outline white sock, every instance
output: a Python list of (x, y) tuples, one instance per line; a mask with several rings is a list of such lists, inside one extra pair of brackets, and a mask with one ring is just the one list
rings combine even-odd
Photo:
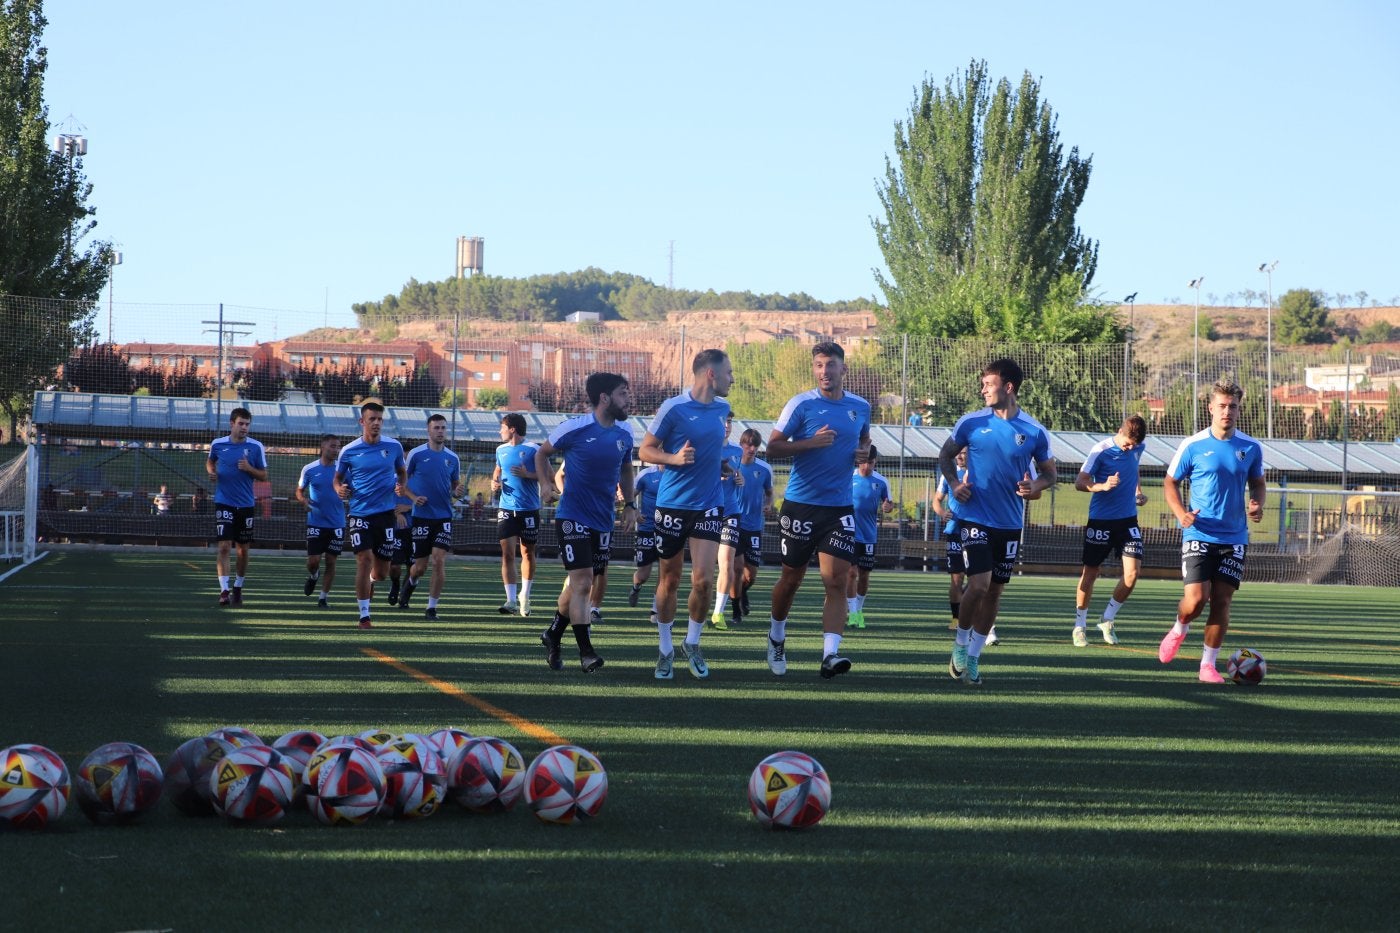
[(688, 644), (698, 645), (703, 631), (704, 623), (691, 619), (688, 622), (687, 634), (685, 640)]
[(225, 575), (226, 576), (219, 576), (219, 580), (221, 592), (229, 590), (229, 577)]
[(859, 611), (859, 597), (847, 597), (848, 613)]
[(866, 601), (866, 595), (861, 595), (857, 597), (858, 602), (857, 609), (863, 612), (863, 608)]
[(785, 641), (786, 619), (780, 621), (770, 617), (770, 640), (774, 642), (781, 642)]
[(673, 622), (658, 622), (658, 636), (660, 653), (664, 655), (674, 653), (673, 632)]
[(728, 599), (728, 594), (720, 592), (716, 596), (714, 612), (722, 614), (726, 607)]
[(505, 584), (504, 587), (507, 603), (513, 603), (517, 601), (517, 585), (512, 583), (513, 584)]
[(527, 579), (522, 581), (520, 592), (520, 596), (526, 599), (530, 598), (533, 583), (533, 579)]
[(1088, 607), (1076, 609), (1075, 627), (1079, 628), (1083, 628), (1087, 626), (1087, 621)]
[(968, 645), (968, 656), (971, 658), (979, 658), (985, 645), (988, 636), (977, 633), (975, 630), (971, 630)]
[(435, 609), (438, 604), (438, 597), (430, 596), (427, 601), (426, 608), (429, 609)]
[(959, 627), (955, 634), (955, 644), (961, 646), (967, 646), (969, 643), (971, 629), (966, 629)]
[(234, 582), (234, 586), (241, 589), (244, 586), (245, 580), (244, 576), (240, 575), (235, 578)]
[(370, 600), (366, 599), (359, 599), (357, 601), (361, 617), (370, 616)]
[(1103, 621), (1110, 622), (1115, 619), (1117, 613), (1123, 604), (1110, 597), (1103, 614)]
[(824, 633), (823, 638), (823, 657), (837, 653), (842, 639), (842, 635), (835, 633)]
[(1217, 661), (1219, 648), (1212, 648), (1207, 646), (1203, 648), (1200, 666), (1215, 668)]
[(1178, 618), (1171, 629), (1171, 633), (1182, 635), (1189, 633), (1189, 623), (1184, 622)]

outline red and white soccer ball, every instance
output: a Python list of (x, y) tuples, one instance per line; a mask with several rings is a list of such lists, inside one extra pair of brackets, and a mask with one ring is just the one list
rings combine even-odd
[(376, 749), (389, 741), (395, 737), (395, 733), (383, 728), (374, 728), (361, 731), (357, 737), (368, 743)]
[(599, 759), (587, 750), (570, 745), (548, 747), (532, 761), (526, 772), (524, 794), (526, 803), (542, 821), (565, 824), (585, 821), (597, 815), (606, 800), (608, 784), (606, 773)]
[(237, 726), (228, 726), (215, 729), (208, 734), (212, 737), (220, 739), (236, 747), (241, 747), (251, 745), (264, 745), (263, 741), (257, 734), (246, 728)]
[(449, 794), (461, 806), (473, 812), (484, 813), (504, 812), (513, 808), (522, 796), (525, 783), (525, 765), (522, 756), (514, 746), (504, 740), (493, 737), (475, 737), (467, 740), (453, 755), (447, 767)]
[(66, 808), (70, 790), (70, 776), (65, 764), (59, 755), (42, 745), (20, 744), (0, 750), (0, 827), (13, 827), (21, 829), (41, 829), (61, 817)]
[(325, 744), (328, 739), (322, 733), (312, 730), (292, 730), (270, 743), (273, 748), (280, 750), (296, 749), (305, 752), (304, 763), (316, 749)]
[(181, 744), (167, 761), (164, 770), (165, 794), (180, 811), (190, 816), (209, 816), (214, 814), (211, 792), (210, 773), (236, 746), (223, 739), (205, 735), (191, 739)]
[(831, 801), (831, 785), (827, 773), (816, 759), (802, 752), (782, 751), (769, 756), (759, 763), (752, 772), (748, 785), (748, 796), (751, 810), (760, 823), (771, 828), (803, 828), (815, 825), (825, 816)]
[(1251, 686), (1258, 685), (1264, 678), (1267, 672), (1267, 663), (1263, 655), (1254, 649), (1245, 648), (1235, 652), (1227, 663), (1227, 675), (1237, 684)]
[(441, 756), (445, 764), (449, 764), (457, 750), (474, 737), (464, 730), (449, 727), (436, 730), (427, 736)]
[(380, 814), (392, 819), (419, 819), (429, 816), (439, 809), (446, 794), (447, 786), (446, 767), (436, 749), (425, 737), (414, 735), (397, 736), (377, 748), (377, 759), (384, 773), (385, 793)]
[(145, 748), (129, 742), (112, 742), (100, 746), (83, 759), (74, 776), (74, 795), (84, 814), (97, 825), (111, 825), (132, 822), (156, 806), (163, 792), (163, 772), (156, 758)]
[(374, 752), (361, 747), (352, 740), (337, 738), (330, 740), (313, 754), (304, 771), (307, 807), (319, 821), (328, 825), (363, 823), (376, 813), (384, 801), (385, 783), (383, 771)]
[(248, 745), (236, 749), (225, 757), (212, 772), (210, 791), (214, 809), (232, 822), (256, 825), (266, 825), (279, 822), (292, 807), (296, 786), (296, 777), (293, 764), (280, 752), (266, 745)]

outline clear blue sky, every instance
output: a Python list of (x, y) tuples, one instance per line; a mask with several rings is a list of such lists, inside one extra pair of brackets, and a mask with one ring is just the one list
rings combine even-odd
[[(931, 2), (484, 3), (344, 0), (230, 3), (49, 1), (47, 100), (51, 122), (80, 121), (91, 143), (86, 163), (102, 235), (121, 243), (115, 302), (284, 308), (278, 335), (262, 326), (260, 340), (322, 323), (351, 324), (350, 303), (397, 293), (406, 281), (450, 278), (457, 235), (484, 236), (487, 273), (510, 277), (600, 267), (667, 282), (671, 240), (676, 287), (809, 293), (826, 301), (873, 296), (880, 256), (870, 224), (885, 156), (925, 74), (939, 80), (983, 57), (994, 76), (1039, 76), (1065, 144), (1093, 157), (1094, 169), (1080, 227), (1102, 245), (1095, 291), (1114, 300), (1136, 290), (1139, 303), (1193, 299), (1187, 281), (1204, 274), (1203, 297), (1265, 287), (1260, 262), (1278, 259), (1274, 295), (1296, 286), (1389, 299), (1400, 294), (1396, 222), (1400, 207), (1400, 14), (1391, 2), (1004, 3), (990, 6)], [(171, 335), (172, 321), (151, 315), (115, 328), (118, 341)]]

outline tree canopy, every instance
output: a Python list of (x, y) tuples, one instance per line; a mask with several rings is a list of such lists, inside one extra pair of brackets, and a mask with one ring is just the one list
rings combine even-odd
[(871, 220), (890, 275), (876, 270), (876, 278), (887, 299), (889, 319), (898, 330), (941, 337), (977, 336), (1049, 342), (1120, 341), (1122, 330), (1113, 315), (1082, 300), (1096, 270), (1099, 246), (1076, 227), (1075, 217), (1087, 191), (1092, 159), (1080, 157), (1077, 147), (1065, 154), (1053, 110), (1041, 99), (1039, 83), (1027, 72), (1015, 88), (1004, 77), (993, 86), (985, 62), (973, 61), (965, 74), (954, 74), (940, 87), (926, 78), (918, 89), (907, 119), (896, 123), (893, 158), (887, 156), (879, 191), (885, 217)]
[(40, 44), (45, 22), (41, 0), (0, 0), (0, 334), (0, 402), (13, 424), (28, 412), (33, 391), (51, 379), (56, 368), (68, 359), (74, 347), (88, 340), (94, 305), (110, 270), (110, 245), (85, 239), (95, 226), (87, 199), (91, 193), (78, 152), (57, 155), (50, 147), (48, 115), (42, 92), (48, 52)]
[(1279, 342), (1286, 345), (1331, 343), (1334, 336), (1329, 312), (1325, 304), (1325, 297), (1321, 292), (1298, 287), (1287, 292), (1280, 298), (1277, 331)]

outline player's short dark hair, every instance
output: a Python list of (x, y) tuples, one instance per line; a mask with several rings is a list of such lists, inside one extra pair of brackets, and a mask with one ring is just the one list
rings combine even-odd
[(380, 401), (370, 399), (363, 402), (360, 407), (361, 416), (371, 411), (381, 413), (385, 412), (385, 407)]
[(692, 368), (692, 373), (697, 375), (705, 369), (719, 366), (728, 357), (724, 350), (712, 348), (700, 351), (693, 359)]
[(240, 418), (246, 419), (252, 421), (252, 414), (247, 408), (237, 407), (230, 411), (229, 418), (230, 423)]
[(607, 372), (596, 372), (588, 376), (585, 383), (585, 390), (591, 405), (596, 406), (599, 402), (603, 394), (610, 394), (620, 387), (629, 385), (627, 378), (619, 374)]
[(1238, 402), (1242, 400), (1244, 393), (1242, 388), (1238, 385), (1225, 379), (1221, 379), (1213, 385), (1211, 395), (1213, 397), (1219, 395), (1234, 397)]
[(434, 413), (427, 418), (427, 423), (431, 424), (434, 422), (440, 421), (445, 423), (447, 420), (445, 416), (439, 413)]
[(1126, 436), (1136, 444), (1144, 441), (1147, 435), (1147, 425), (1145, 420), (1140, 414), (1132, 414), (1125, 419), (1120, 429)]
[(506, 414), (501, 417), (501, 422), (519, 436), (524, 437), (527, 431), (527, 424), (523, 414), (511, 412)]
[(319, 439), (320, 444), (329, 440), (338, 439), (340, 436), (334, 433), (327, 432), (322, 434)]
[(868, 451), (867, 462), (874, 463), (878, 458), (878, 450), (875, 444), (871, 444)]
[(1024, 378), (1022, 369), (1015, 360), (1008, 358), (999, 358), (988, 363), (984, 368), (981, 375), (996, 375), (1005, 382), (1010, 383), (1014, 391), (1018, 392)]
[(840, 344), (833, 341), (824, 341), (814, 345), (812, 349), (811, 354), (814, 358), (819, 355), (838, 358), (844, 362), (845, 355), (843, 349)]
[(749, 428), (741, 433), (740, 441), (751, 444), (756, 447), (762, 447), (762, 438), (760, 433), (754, 428)]

